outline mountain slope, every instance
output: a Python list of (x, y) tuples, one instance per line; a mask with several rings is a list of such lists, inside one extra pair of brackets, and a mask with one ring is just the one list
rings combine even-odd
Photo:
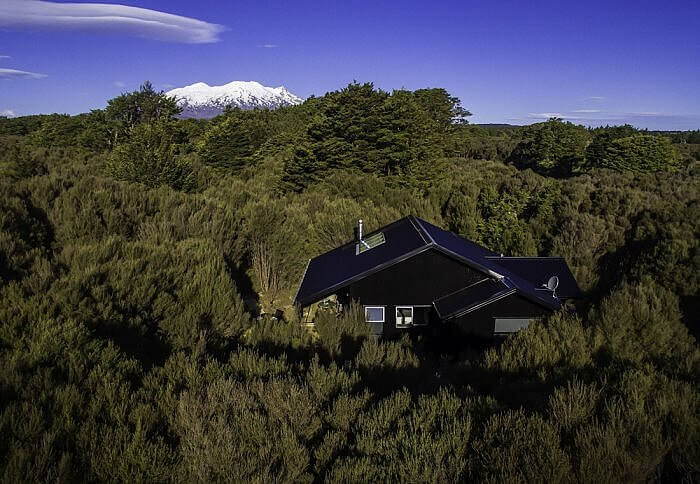
[(282, 86), (276, 88), (268, 87), (254, 81), (235, 81), (219, 86), (210, 86), (205, 83), (201, 82), (168, 91), (167, 94), (176, 98), (183, 109), (181, 117), (192, 118), (211, 118), (221, 113), (227, 106), (238, 107), (242, 109), (258, 109), (263, 108), (274, 109), (285, 106), (300, 104), (304, 100), (293, 94)]

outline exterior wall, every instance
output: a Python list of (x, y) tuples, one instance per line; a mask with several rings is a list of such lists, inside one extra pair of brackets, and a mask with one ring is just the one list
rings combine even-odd
[[(340, 300), (346, 304), (356, 299), (361, 305), (385, 306), (385, 319), (383, 334), (388, 336), (406, 331), (406, 328), (396, 328), (396, 306), (432, 306), (434, 300), (482, 279), (485, 275), (435, 250), (429, 250), (371, 275), (353, 284), (338, 294)], [(429, 325), (437, 321), (437, 316), (431, 308)], [(415, 331), (421, 327), (414, 327)]]
[(512, 294), (488, 305), (447, 322), (447, 324), (455, 324), (464, 332), (488, 338), (493, 336), (494, 332), (494, 318), (520, 317), (530, 317), (534, 318), (548, 315), (550, 310), (535, 303), (517, 294)]

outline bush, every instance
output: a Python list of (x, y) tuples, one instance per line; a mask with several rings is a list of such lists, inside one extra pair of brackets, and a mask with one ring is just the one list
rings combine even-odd
[(606, 148), (600, 161), (600, 166), (621, 171), (627, 170), (639, 173), (662, 171), (674, 172), (678, 170), (680, 158), (668, 139), (664, 137), (642, 134), (637, 134), (632, 136), (613, 140)]
[(601, 303), (600, 307), (592, 310), (589, 318), (594, 325), (595, 334), (602, 351), (610, 358), (627, 362), (642, 363), (653, 363), (659, 368), (672, 372), (679, 371), (686, 374), (700, 375), (700, 353), (694, 340), (682, 322), (677, 297), (666, 289), (657, 285), (648, 278), (637, 284), (624, 284)]
[(161, 123), (157, 124), (144, 124), (134, 128), (128, 141), (117, 145), (109, 158), (107, 166), (108, 172), (117, 179), (143, 184), (151, 188), (166, 185), (178, 190), (191, 191), (196, 188), (196, 178), (190, 165), (184, 158), (176, 156), (172, 140), (172, 133), (168, 124)]
[(585, 159), (585, 150), (589, 140), (589, 134), (585, 128), (557, 119), (551, 119), (544, 123), (537, 123), (524, 128), (522, 132), (522, 139), (507, 160), (520, 168), (530, 168), (539, 173), (552, 176), (568, 176), (582, 167)]
[(475, 441), (474, 450), (476, 458), (474, 464), (474, 478), (481, 482), (568, 482), (571, 478), (571, 467), (568, 456), (560, 449), (559, 435), (555, 428), (537, 415), (529, 416), (520, 411), (516, 412), (510, 411), (503, 414), (493, 416), (486, 422), (482, 437)]

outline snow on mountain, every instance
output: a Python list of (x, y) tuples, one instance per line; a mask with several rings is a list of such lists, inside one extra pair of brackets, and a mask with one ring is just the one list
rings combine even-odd
[(227, 106), (238, 107), (242, 109), (249, 109), (264, 108), (275, 109), (283, 106), (294, 105), (302, 103), (303, 99), (291, 93), (283, 86), (275, 88), (264, 86), (254, 81), (235, 81), (219, 86), (210, 86), (205, 83), (201, 82), (168, 91), (167, 94), (176, 98), (179, 106), (183, 108), (181, 117), (194, 118), (211, 118), (221, 113)]

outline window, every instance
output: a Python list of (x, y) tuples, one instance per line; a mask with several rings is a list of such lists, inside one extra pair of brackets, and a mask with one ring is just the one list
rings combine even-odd
[(385, 308), (382, 306), (365, 306), (365, 316), (366, 322), (375, 323), (383, 323), (385, 319)]
[(432, 308), (432, 306), (414, 306), (413, 323), (414, 326), (423, 326), (429, 324), (430, 320), (430, 316)]
[(396, 306), (396, 327), (402, 327), (409, 326), (413, 324), (413, 306)]
[(523, 318), (508, 317), (504, 318), (494, 318), (494, 335), (504, 335), (514, 333), (519, 331), (524, 328), (528, 326), (530, 322), (534, 320), (534, 318)]
[(372, 235), (359, 241), (356, 245), (356, 256), (364, 252), (382, 244), (386, 242), (384, 234), (380, 232)]

